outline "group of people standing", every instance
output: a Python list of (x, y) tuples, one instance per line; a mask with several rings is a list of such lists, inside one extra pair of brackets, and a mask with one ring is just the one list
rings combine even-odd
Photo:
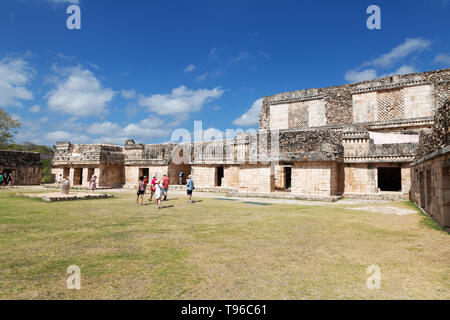
[(3, 187), (12, 187), (13, 185), (13, 180), (12, 173), (9, 173), (5, 172), (1, 174), (0, 175), (0, 188)]
[[(149, 188), (150, 192), (149, 201), (152, 202), (154, 196), (154, 198), (158, 209), (161, 209), (161, 201), (167, 201), (168, 193), (170, 183), (170, 179), (165, 173), (160, 181), (155, 175), (150, 182)], [(149, 182), (147, 176), (140, 176), (137, 187), (137, 192), (136, 205), (139, 205), (139, 199), (141, 207), (144, 201), (144, 197), (146, 193)], [(188, 176), (187, 187), (187, 193), (189, 202), (193, 203), (192, 197), (192, 193), (194, 189), (194, 183), (191, 176)]]

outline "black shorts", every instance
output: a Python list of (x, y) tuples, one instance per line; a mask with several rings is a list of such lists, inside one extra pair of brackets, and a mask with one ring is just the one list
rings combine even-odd
[(142, 196), (141, 195), (143, 196), (145, 194), (145, 190), (138, 190), (137, 193), (138, 196)]
[(192, 195), (193, 190), (187, 190), (187, 195)]

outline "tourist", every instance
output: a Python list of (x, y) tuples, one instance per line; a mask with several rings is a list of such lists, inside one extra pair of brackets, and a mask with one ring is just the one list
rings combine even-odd
[(168, 196), (168, 192), (170, 181), (170, 179), (165, 173), (162, 180), (162, 192), (163, 190), (164, 199), (162, 200), (166, 201)]
[(147, 176), (144, 176), (144, 181), (143, 179), (146, 189), (148, 184), (148, 180)]
[(159, 208), (157, 209), (161, 209), (161, 205), (162, 189), (161, 185), (159, 180), (156, 180), (155, 187), (155, 191), (154, 193), (157, 207)]
[(59, 188), (62, 182), (62, 175), (61, 173), (57, 179), (56, 184), (56, 188)]
[(11, 174), (10, 173), (6, 173), (5, 175), (4, 182), (5, 187), (9, 187), (10, 177)]
[(139, 180), (137, 190), (138, 188), (137, 192), (136, 205), (138, 205), (139, 201), (139, 197), (141, 200), (141, 205), (142, 207), (144, 198), (145, 190), (145, 185), (143, 179), (143, 177), (140, 177)]
[(12, 173), (10, 173), (8, 177), (8, 186), (12, 188), (13, 186), (13, 180)]
[(150, 187), (150, 196), (149, 201), (151, 202), (153, 198), (153, 196), (156, 190), (156, 186), (155, 188), (156, 182), (158, 181), (155, 175), (154, 177), (153, 175), (153, 179), (151, 180)]
[(182, 185), (183, 184), (183, 180), (184, 174), (183, 170), (180, 170), (178, 175), (179, 179), (179, 185)]
[(194, 189), (195, 189), (194, 184), (194, 182), (191, 175), (188, 176), (187, 185), (187, 190), (188, 202), (192, 203), (194, 202), (192, 198), (192, 194)]
[(96, 183), (97, 177), (94, 175), (93, 175), (90, 181), (90, 189), (93, 193), (96, 189)]
[(3, 174), (0, 174), (0, 188), (1, 188), (3, 184), (3, 180), (4, 178)]
[(4, 186), (8, 185), (7, 184), (6, 182), (7, 178), (7, 174), (5, 171), (2, 175), (3, 177), (1, 185)]

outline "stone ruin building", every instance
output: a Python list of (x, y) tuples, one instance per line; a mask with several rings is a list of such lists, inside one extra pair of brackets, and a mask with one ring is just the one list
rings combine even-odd
[(324, 88), (301, 90), (281, 93), (265, 97), (260, 114), (258, 133), (253, 135), (244, 133), (231, 140), (177, 144), (142, 145), (128, 139), (124, 147), (108, 145), (73, 145), (68, 142), (57, 143), (52, 173), (68, 176), (74, 185), (87, 186), (90, 175), (97, 174), (100, 187), (111, 187), (115, 186), (134, 187), (139, 176), (148, 176), (168, 174), (172, 182), (177, 183), (177, 174), (180, 169), (193, 176), (198, 190), (225, 191), (242, 195), (269, 196), (304, 199), (337, 200), (340, 196), (366, 198), (409, 199), (412, 181), (416, 178), (416, 171), (410, 168), (420, 151), (419, 137), (433, 128), (436, 112), (450, 96), (450, 68), (428, 72), (389, 76), (384, 78)]
[(433, 217), (440, 225), (444, 226), (446, 230), (450, 232), (450, 99), (447, 99), (446, 103), (437, 109), (435, 115), (435, 122), (431, 132), (421, 132), (420, 140), (415, 162), (411, 164), (411, 200)]
[(13, 178), (14, 185), (38, 185), (41, 183), (42, 175), (42, 166), (40, 154), (32, 152), (12, 151), (0, 150), (0, 174), (7, 173), (7, 174), (11, 173)]

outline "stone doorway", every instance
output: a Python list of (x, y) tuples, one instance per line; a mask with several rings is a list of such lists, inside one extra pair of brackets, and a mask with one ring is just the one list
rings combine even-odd
[(290, 191), (291, 190), (292, 182), (292, 167), (284, 167), (285, 185), (285, 189), (286, 191)]
[(401, 167), (379, 167), (378, 170), (378, 187), (380, 191), (401, 192), (402, 188), (401, 177)]
[(69, 179), (70, 175), (70, 168), (64, 168), (63, 171), (63, 179)]
[(139, 177), (147, 177), (150, 181), (149, 172), (149, 168), (140, 168), (139, 171)]
[(215, 184), (219, 187), (223, 186), (222, 185), (222, 181), (224, 177), (224, 167), (217, 167), (217, 184)]
[(83, 183), (83, 169), (81, 168), (74, 168), (74, 173), (73, 184), (76, 185), (82, 185)]

